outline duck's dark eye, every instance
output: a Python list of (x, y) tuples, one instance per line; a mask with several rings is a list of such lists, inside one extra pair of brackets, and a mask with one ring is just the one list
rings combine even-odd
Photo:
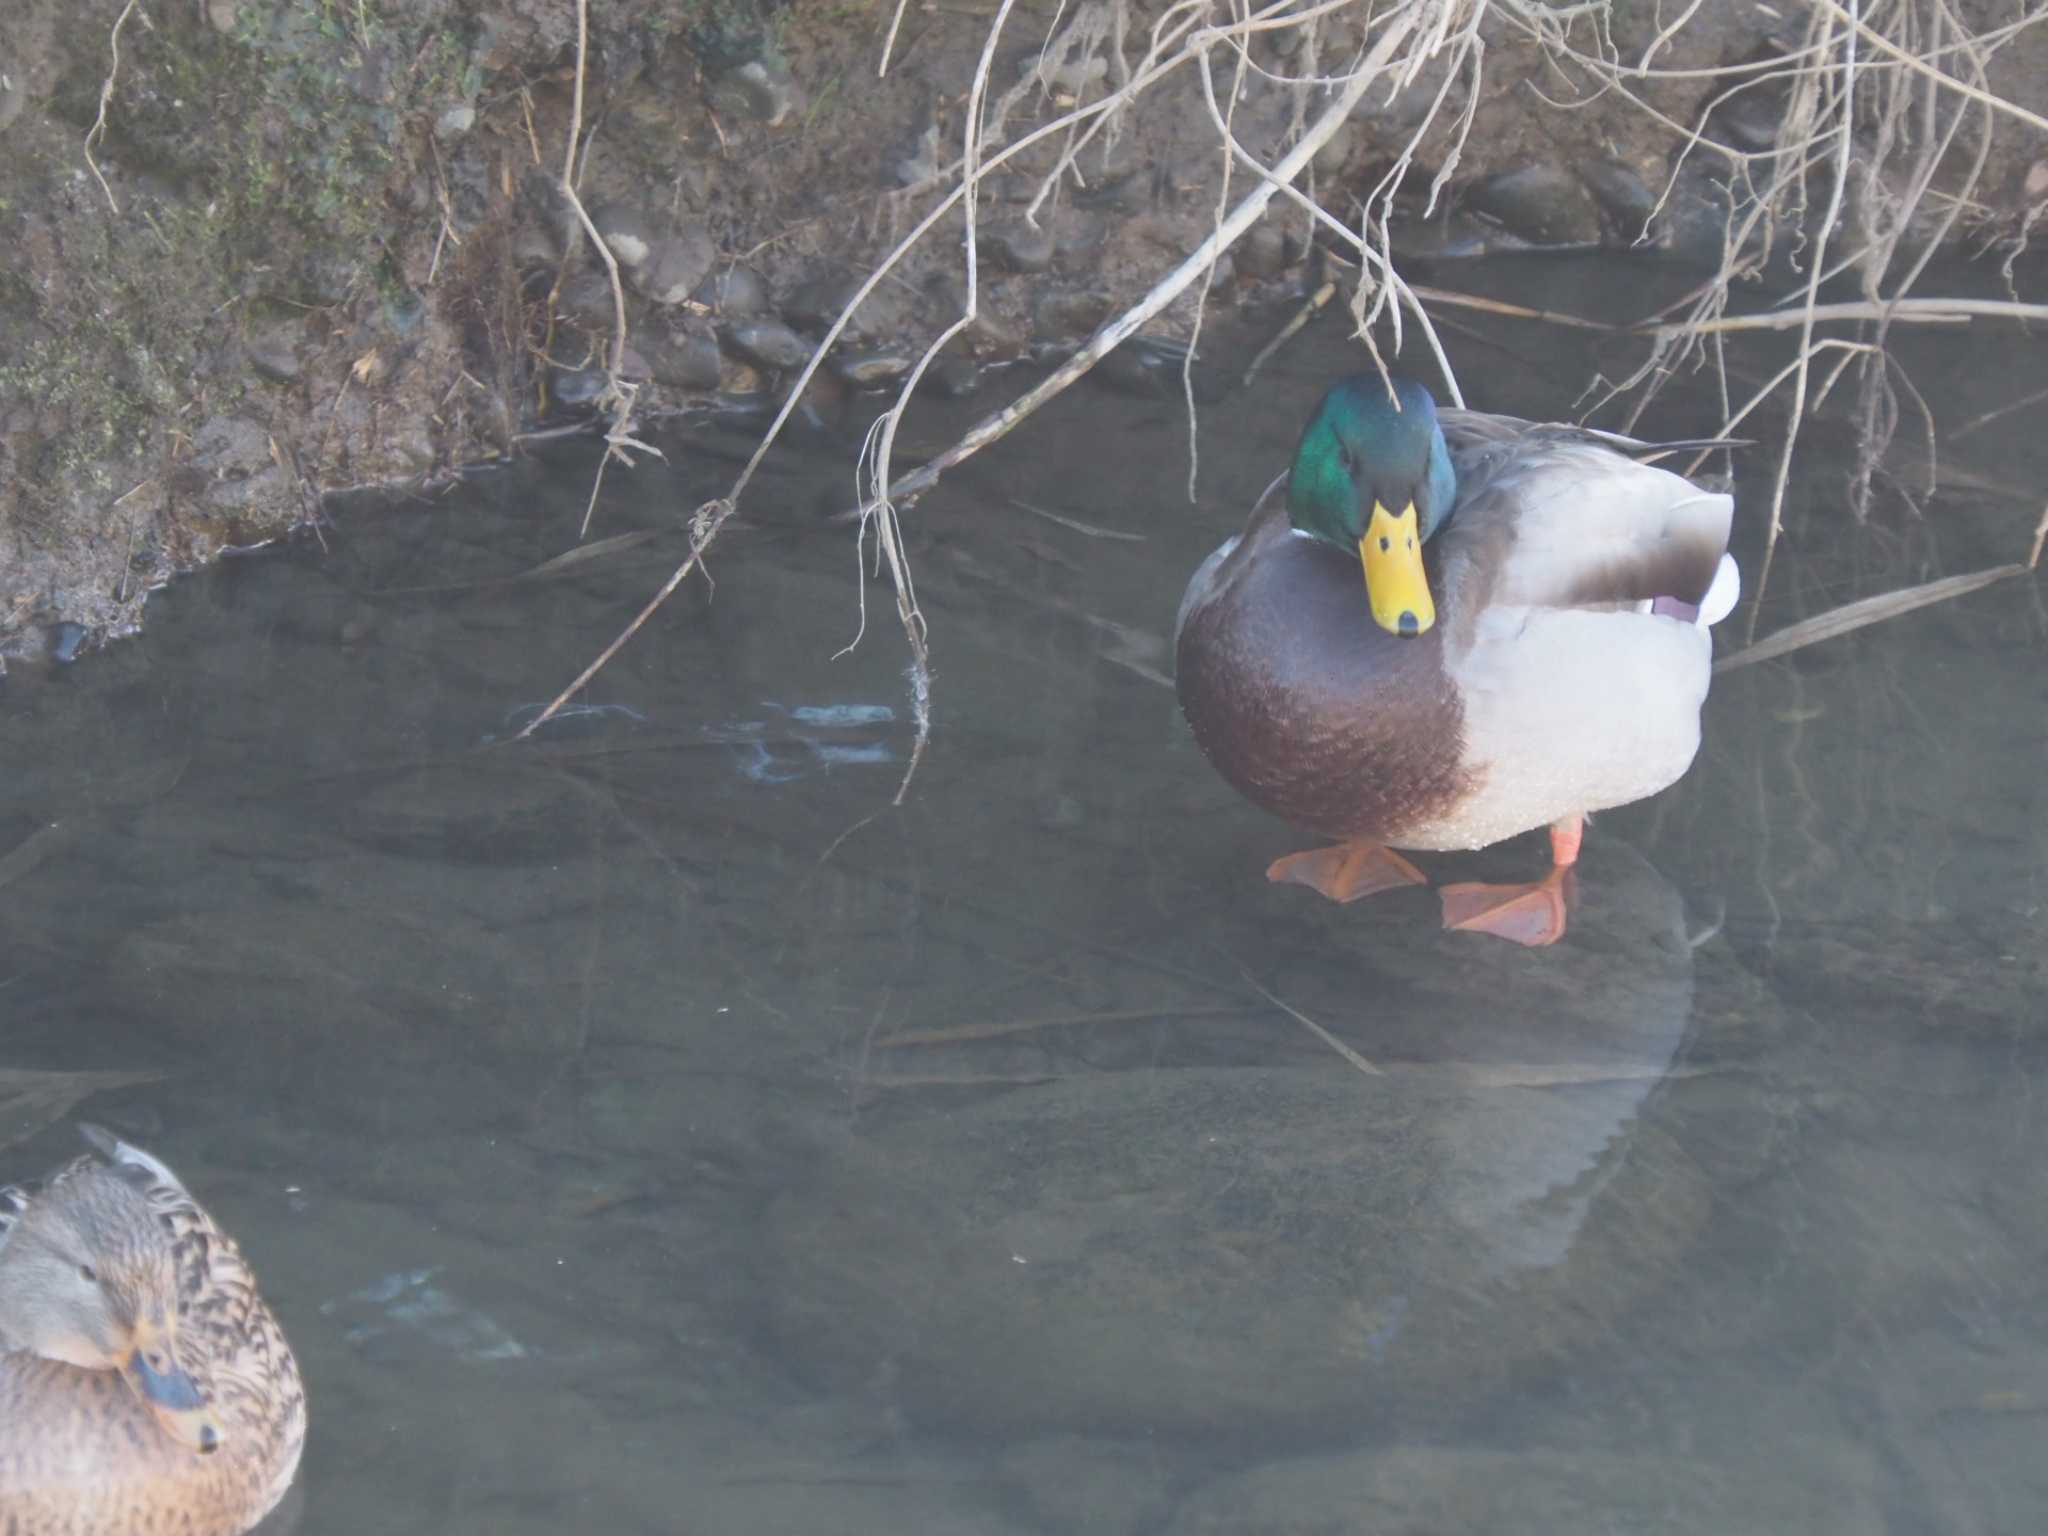
[(96, 1284), (99, 1278), (95, 1269), (89, 1264), (80, 1264), (79, 1273), (81, 1279), (90, 1284)]
[(1355, 457), (1347, 445), (1340, 444), (1338, 451), (1340, 464), (1347, 475), (1354, 475), (1357, 467)]

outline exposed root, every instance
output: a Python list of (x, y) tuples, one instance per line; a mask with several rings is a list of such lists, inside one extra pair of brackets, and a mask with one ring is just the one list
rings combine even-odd
[(120, 67), (120, 34), (129, 17), (136, 8), (137, 0), (127, 0), (112, 26), (109, 39), (111, 58), (108, 74), (104, 77), (99, 95), (96, 115), (83, 140), (83, 157), (115, 216), (120, 214), (119, 205), (93, 157), (93, 146), (105, 136), (107, 107), (114, 91)]
[[(632, 449), (660, 456), (660, 450), (636, 437), (633, 409), (639, 387), (623, 379), (627, 326), (622, 278), (616, 257), (592, 222), (576, 190), (578, 142), (582, 124), (585, 83), (589, 0), (577, 0), (577, 32), (573, 101), (559, 190), (607, 269), (614, 306), (614, 327), (606, 363), (607, 384), (598, 402), (608, 415), (604, 454), (599, 461), (578, 538), (587, 537), (605, 469), (614, 458), (631, 468)], [(557, 706), (553, 706), (527, 727), (528, 732), (546, 720)]]

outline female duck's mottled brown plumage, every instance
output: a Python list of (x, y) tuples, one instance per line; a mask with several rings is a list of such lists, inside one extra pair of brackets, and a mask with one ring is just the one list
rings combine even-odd
[(233, 1536), (254, 1526), (282, 1498), (297, 1468), (305, 1433), (305, 1403), (295, 1360), (240, 1251), (162, 1162), (88, 1127), (98, 1153), (64, 1166), (34, 1195), (13, 1187), (0, 1192), (0, 1529), (10, 1536)]

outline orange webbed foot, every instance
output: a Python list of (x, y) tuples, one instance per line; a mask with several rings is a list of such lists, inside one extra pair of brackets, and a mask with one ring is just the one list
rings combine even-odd
[(1270, 882), (1305, 885), (1335, 902), (1346, 903), (1386, 890), (1428, 882), (1412, 863), (1383, 845), (1361, 842), (1351, 842), (1295, 853), (1272, 862), (1266, 874)]
[(1554, 866), (1542, 880), (1518, 884), (1459, 883), (1440, 890), (1444, 926), (1448, 929), (1489, 933), (1533, 948), (1554, 944), (1566, 932), (1568, 905), (1575, 895), (1574, 867), (1580, 848), (1585, 818), (1575, 815), (1561, 819), (1549, 829)]
[(1440, 891), (1444, 925), (1447, 929), (1489, 933), (1533, 948), (1555, 943), (1566, 931), (1568, 902), (1573, 881), (1570, 867), (1556, 868), (1539, 881), (1516, 884), (1461, 883), (1445, 886)]

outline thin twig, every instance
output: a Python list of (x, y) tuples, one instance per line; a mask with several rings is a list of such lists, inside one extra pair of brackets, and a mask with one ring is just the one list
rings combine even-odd
[(1457, 308), (1464, 308), (1511, 318), (1527, 319), (1572, 328), (1610, 334), (1624, 327), (1552, 310), (1534, 308), (1484, 296), (1413, 284), (1411, 290), (1418, 299)]
[(1013, 497), (1010, 503), (1020, 509), (1091, 538), (1128, 542), (1146, 542), (1147, 535), (1106, 528), (1070, 517)]
[(1240, 973), (1248, 984), (1270, 1003), (1300, 1024), (1364, 1075), (1379, 1077), (1387, 1075), (1361, 1054), (1335, 1036), (1324, 1027), (1273, 993), (1258, 981), (1249, 970), (1240, 965)]
[(1671, 336), (1682, 334), (1704, 335), (1748, 331), (1804, 328), (1810, 319), (1817, 323), (1848, 320), (1886, 321), (1925, 324), (1967, 324), (1972, 317), (2048, 321), (2048, 304), (1978, 299), (1899, 299), (1878, 302), (1848, 301), (1804, 308), (1727, 316), (1695, 322), (1642, 324), (1633, 328), (1640, 334)]
[(1154, 1007), (1125, 1009), (907, 1031), (877, 1038), (873, 1044), (874, 1051), (897, 1050), (923, 1046), (960, 1044), (1048, 1030), (1200, 1018), (1241, 1017), (1256, 1010), (1247, 1004), (1174, 1008)]
[(559, 710), (580, 692), (633, 636), (699, 564), (703, 555), (735, 508), (729, 499), (722, 499), (701, 505), (693, 516), (692, 551), (623, 631), (565, 688), (549, 704), (510, 739), (515, 742), (525, 740), (554, 717)]
[(1241, 381), (1242, 386), (1248, 388), (1273, 355), (1299, 332), (1328, 305), (1337, 292), (1336, 282), (1327, 280), (1319, 284), (1282, 327), (1255, 355), (1247, 367)]
[(627, 328), (623, 283), (618, 262), (587, 213), (576, 187), (577, 157), (585, 88), (589, 0), (577, 0), (577, 33), (572, 104), (560, 188), (586, 237), (591, 241), (607, 269), (614, 306), (614, 327), (606, 363), (607, 385), (600, 399), (608, 409), (609, 423), (605, 437), (606, 450), (598, 462), (578, 537), (587, 537), (606, 467), (615, 458), (630, 468), (634, 449), (661, 457), (660, 450), (634, 436), (633, 405), (639, 388), (622, 380)]

